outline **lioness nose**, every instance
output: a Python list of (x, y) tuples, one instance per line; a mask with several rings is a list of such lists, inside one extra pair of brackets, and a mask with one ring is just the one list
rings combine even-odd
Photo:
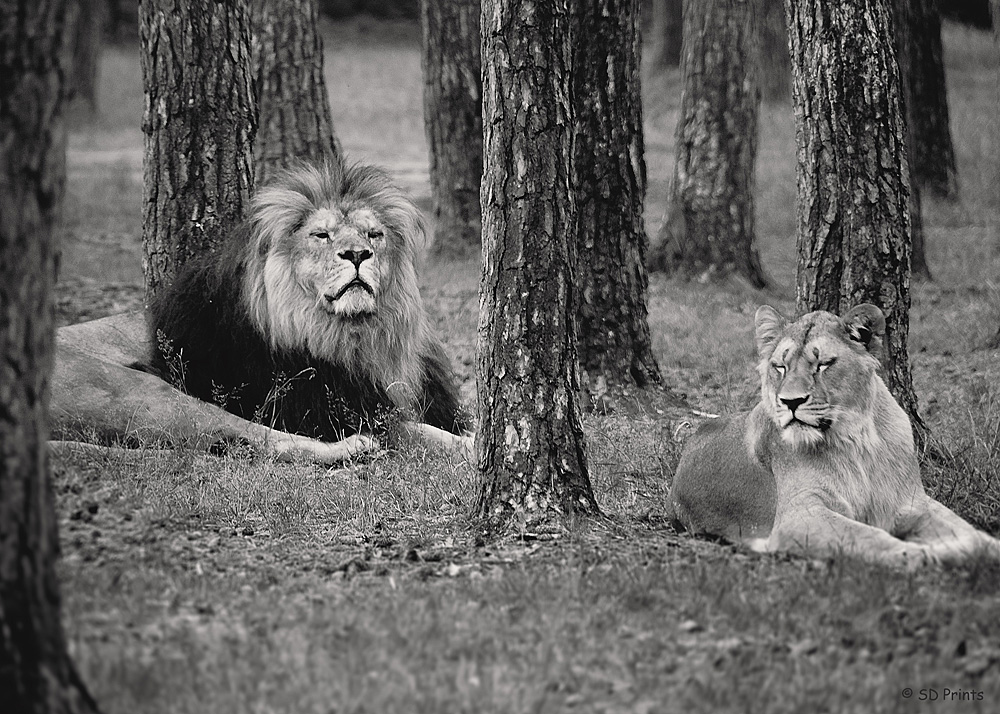
[(779, 396), (780, 401), (793, 413), (797, 410), (796, 409), (808, 400), (808, 395), (804, 396), (786, 397)]
[(345, 249), (338, 253), (339, 257), (345, 260), (352, 262), (356, 267), (360, 267), (361, 263), (373, 257), (373, 252), (366, 249)]

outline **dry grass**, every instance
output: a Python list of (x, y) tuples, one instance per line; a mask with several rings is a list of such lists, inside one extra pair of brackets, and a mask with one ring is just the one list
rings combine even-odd
[[(484, 544), (470, 515), (478, 486), (472, 467), (439, 454), (412, 448), (329, 470), (248, 456), (208, 457), (184, 451), (61, 452), (54, 460), (63, 555), (60, 567), (66, 628), (82, 673), (107, 712), (418, 712), (931, 711), (941, 705), (919, 699), (920, 689), (983, 694), (957, 705), (965, 711), (992, 711), (1000, 699), (1000, 569), (987, 563), (908, 576), (862, 566), (750, 555), (713, 543), (676, 536), (665, 523), (665, 498), (679, 453), (674, 435), (686, 427), (663, 419), (587, 418), (594, 488), (607, 519), (520, 541)], [(942, 455), (925, 465), (930, 491), (981, 526), (1000, 530), (1000, 372), (996, 352), (978, 349), (998, 328), (998, 133), (995, 83), (996, 50), (989, 35), (948, 27), (945, 39), (963, 198), (956, 204), (926, 205), (930, 263), (938, 282), (914, 288), (911, 343), (918, 394)], [(753, 310), (763, 301), (789, 311), (794, 270), (794, 132), (788, 105), (762, 109), (757, 206), (761, 254), (780, 288), (773, 294), (652, 279), (649, 307), (656, 351), (666, 380), (706, 411), (742, 409), (755, 399), (751, 326)], [(135, 47), (106, 53), (100, 117), (79, 116), (72, 136), (60, 313), (64, 322), (140, 304), (142, 283), (137, 261), (141, 207), (141, 88)], [(427, 198), (425, 145), (421, 126), (419, 55), (411, 27), (361, 23), (328, 33), (328, 79), (337, 131), (352, 157), (387, 164), (420, 199)], [(433, 320), (447, 341), (471, 400), (479, 266), (471, 263), (424, 265), (421, 283)], [(679, 81), (674, 73), (646, 78), (646, 128), (650, 182), (646, 225), (655, 234), (670, 173)]]

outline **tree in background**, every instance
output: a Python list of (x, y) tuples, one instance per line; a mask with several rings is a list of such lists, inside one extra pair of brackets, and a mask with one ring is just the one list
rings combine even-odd
[(675, 140), (675, 170), (668, 200), (667, 215), (650, 265), (655, 268), (700, 279), (738, 274), (758, 288), (767, 284), (755, 245), (753, 193), (759, 99), (756, 77), (754, 0), (684, 0), (684, 89)]
[(906, 155), (909, 187), (908, 206), (910, 221), (911, 275), (928, 280), (932, 277), (925, 257), (920, 184), (914, 171), (915, 157), (918, 152), (916, 129), (917, 115), (921, 114), (915, 93), (914, 74), (922, 70), (912, 64), (915, 50), (915, 39), (911, 33), (913, 26), (911, 5), (915, 0), (892, 0), (892, 4), (896, 57), (899, 75), (901, 108), (904, 120)]
[(788, 47), (788, 39), (783, 0), (754, 0), (757, 8), (757, 18), (758, 42), (757, 53), (758, 79), (762, 98), (767, 101), (787, 100), (791, 95), (791, 71)]
[(911, 132), (913, 136), (911, 166), (917, 185), (939, 198), (957, 199), (958, 189), (956, 158), (951, 133), (941, 35), (941, 21), (937, 0), (906, 0), (903, 4), (908, 20), (909, 35), (911, 39), (908, 65), (908, 94), (919, 111), (909, 112)]
[(275, 170), (288, 166), (291, 161), (300, 160), (316, 163), (343, 160), (342, 150), (335, 134), (325, 80), (322, 38), (317, 30), (318, 16), (318, 0), (256, 0), (252, 3), (253, 67), (259, 116), (254, 152), (255, 162), (255, 183), (260, 186)]
[(430, 157), (430, 178), (435, 224), (432, 250), (435, 254), (450, 257), (478, 255), (481, 250), (481, 221), (480, 190), (483, 168), (482, 86), (480, 52), (480, 0), (420, 0), (422, 47), (424, 118)]
[(580, 256), (577, 278), (579, 304), (578, 345), (582, 384), (594, 408), (602, 410), (614, 407), (631, 387), (645, 387), (662, 383), (658, 366), (652, 351), (646, 304), (648, 280), (645, 265), (647, 241), (643, 223), (643, 205), (646, 185), (640, 88), (639, 0), (595, 0), (580, 5), (575, 34), (573, 65), (573, 120), (575, 145), (571, 186), (576, 202), (575, 238)]
[(683, 0), (652, 0), (652, 17), (650, 30), (651, 44), (650, 61), (653, 68), (677, 67), (680, 63), (682, 50), (683, 28), (682, 12)]
[(32, 714), (97, 712), (97, 708), (70, 660), (60, 619), (60, 595), (54, 566), (58, 548), (57, 523), (47, 455), (49, 383), (54, 351), (54, 314), (52, 293), (56, 267), (53, 228), (64, 192), (66, 135), (63, 120), (66, 68), (71, 29), (67, 16), (67, 0), (0, 0), (0, 465), (0, 622), (0, 688), (3, 711)]
[(250, 9), (243, 3), (212, 0), (141, 0), (139, 9), (141, 53), (145, 98), (143, 129), (145, 134), (143, 256), (147, 304), (183, 263), (205, 251), (216, 250), (228, 232), (243, 217), (253, 185), (252, 151), (257, 115), (253, 101), (250, 54)]
[(481, 484), (477, 510), (487, 522), (500, 527), (518, 513), (526, 522), (553, 513), (598, 513), (590, 483), (579, 399), (576, 321), (579, 299), (575, 280), (577, 208), (571, 187), (574, 146), (572, 87), (573, 79), (572, 15), (576, 4), (571, 0), (537, 3), (524, 0), (483, 0), (482, 11), (484, 95), (483, 264), (477, 362), (479, 428), (477, 438)]
[(93, 110), (97, 109), (98, 99), (99, 68), (106, 12), (107, 0), (72, 0), (70, 5), (75, 17), (73, 24), (72, 53), (70, 88), (73, 96), (82, 100)]
[(910, 297), (910, 262), (909, 179), (906, 160), (905, 130), (899, 74), (892, 44), (883, 40), (892, 33), (891, 0), (859, 0), (849, 3), (831, 0), (786, 0), (792, 62), (793, 90), (798, 146), (798, 258), (797, 301), (800, 312), (821, 309), (841, 314), (859, 303), (876, 303), (886, 315), (884, 374), (888, 387), (910, 416), (920, 441), (926, 430), (918, 415), (907, 350)]

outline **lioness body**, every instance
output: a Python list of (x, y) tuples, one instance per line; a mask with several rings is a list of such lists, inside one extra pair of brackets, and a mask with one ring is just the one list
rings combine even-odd
[(273, 449), (280, 455), (298, 455), (329, 463), (369, 448), (389, 412), (401, 412), (403, 431), (435, 443), (469, 450), (472, 440), (462, 434), (471, 425), (459, 405), (458, 393), (444, 349), (429, 327), (417, 286), (414, 261), (424, 236), (423, 222), (415, 205), (377, 168), (337, 164), (318, 167), (303, 165), (280, 175), (255, 195), (248, 220), (236, 230), (220, 252), (190, 260), (151, 304), (149, 334), (142, 315), (117, 316), (59, 330), (52, 407), (57, 437), (88, 427), (102, 439), (244, 439)]
[(1000, 556), (1000, 542), (977, 530), (925, 493), (922, 485), (909, 420), (878, 374), (875, 356), (885, 320), (874, 306), (860, 306), (842, 319), (827, 312), (810, 313), (789, 325), (769, 307), (759, 309), (756, 322), (763, 399), (751, 412), (704, 425), (685, 447), (670, 494), (677, 520), (691, 531), (721, 536), (760, 551), (787, 551), (824, 556), (849, 553), (874, 561), (911, 568), (924, 562), (957, 560), (981, 551)]

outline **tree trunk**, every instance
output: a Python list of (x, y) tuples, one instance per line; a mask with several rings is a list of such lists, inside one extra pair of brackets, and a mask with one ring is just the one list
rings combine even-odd
[(435, 222), (433, 252), (441, 256), (461, 258), (480, 254), (481, 248), (481, 222), (480, 189), (483, 167), (482, 85), (480, 51), (480, 0), (421, 0), (420, 7), (422, 34), (425, 129), (429, 148), (431, 189)]
[(212, 0), (141, 0), (139, 9), (145, 101), (143, 128), (145, 134), (143, 255), (147, 304), (189, 258), (217, 249), (230, 229), (242, 219), (252, 187), (252, 152), (257, 116), (252, 99), (249, 8), (243, 3)]
[(659, 385), (662, 379), (651, 346), (646, 303), (648, 281), (645, 265), (647, 243), (642, 216), (646, 185), (639, 72), (640, 44), (638, 25), (640, 0), (596, 0), (584, 4), (575, 29), (578, 38), (601, 38), (575, 43), (574, 69), (575, 150), (572, 183), (577, 207), (576, 238), (579, 248), (578, 285), (580, 289), (578, 344), (583, 383), (593, 408), (608, 409), (623, 388)]
[(482, 196), (484, 252), (477, 361), (479, 427), (477, 438), (481, 484), (477, 510), (488, 523), (500, 527), (516, 513), (528, 520), (554, 513), (598, 513), (590, 484), (579, 400), (576, 321), (578, 298), (575, 277), (577, 254), (575, 194), (571, 191), (573, 146), (572, 63), (572, 3), (562, 0), (542, 4), (521, 0), (484, 0), (482, 15), (484, 74), (485, 165)]
[(841, 314), (856, 304), (868, 302), (878, 305), (886, 315), (884, 374), (888, 386), (912, 419), (919, 439), (926, 431), (918, 415), (907, 352), (908, 318), (910, 303), (910, 261), (909, 180), (905, 155), (905, 132), (898, 67), (892, 45), (883, 40), (892, 35), (891, 0), (859, 0), (855, 3), (824, 0), (786, 0), (793, 70), (793, 91), (798, 143), (798, 262), (797, 299), (799, 311), (822, 309)]
[(899, 70), (900, 98), (905, 125), (907, 170), (909, 189), (908, 207), (910, 218), (911, 256), (911, 273), (914, 277), (930, 280), (931, 274), (925, 257), (921, 192), (919, 183), (913, 169), (918, 150), (916, 128), (919, 115), (914, 75), (920, 70), (913, 63), (916, 38), (910, 33), (914, 25), (912, 14), (912, 0), (893, 0), (895, 46)]
[(757, 25), (758, 31), (758, 75), (762, 99), (768, 101), (788, 100), (791, 92), (791, 72), (788, 48), (788, 37), (784, 11), (783, 0), (753, 0), (756, 4), (758, 21)]
[(650, 58), (652, 68), (676, 67), (680, 65), (682, 53), (683, 24), (682, 15), (683, 0), (652, 0), (652, 18), (650, 34), (652, 38)]
[(911, 114), (914, 150), (911, 168), (918, 185), (937, 197), (952, 200), (957, 199), (958, 191), (956, 158), (951, 134), (941, 36), (941, 23), (937, 0), (906, 0), (909, 12), (909, 31), (912, 42), (909, 63), (909, 88), (914, 104), (919, 110)]
[(93, 712), (98, 709), (79, 678), (69, 656), (60, 620), (60, 596), (54, 566), (58, 551), (57, 524), (47, 458), (47, 412), (54, 345), (54, 313), (52, 295), (56, 263), (53, 227), (64, 191), (66, 134), (62, 115), (65, 96), (66, 59), (71, 41), (66, 0), (0, 0), (0, 171), (0, 432), (0, 588), (0, 688), (3, 711), (23, 713)]
[(252, 4), (253, 62), (259, 120), (254, 152), (256, 185), (261, 185), (277, 170), (297, 160), (315, 163), (342, 161), (344, 156), (334, 130), (327, 89), (325, 84), (322, 39), (317, 29), (318, 17), (318, 0), (255, 0)]
[(651, 263), (656, 268), (700, 279), (738, 274), (758, 288), (767, 284), (755, 244), (753, 201), (759, 98), (756, 80), (753, 0), (686, 0), (684, 15), (684, 90), (675, 141), (675, 170), (669, 198), (667, 218), (660, 231), (660, 240)]
[(91, 110), (96, 110), (98, 106), (98, 88), (100, 56), (102, 47), (106, 0), (73, 0), (76, 7), (74, 29), (70, 87), (73, 97), (85, 101)]

